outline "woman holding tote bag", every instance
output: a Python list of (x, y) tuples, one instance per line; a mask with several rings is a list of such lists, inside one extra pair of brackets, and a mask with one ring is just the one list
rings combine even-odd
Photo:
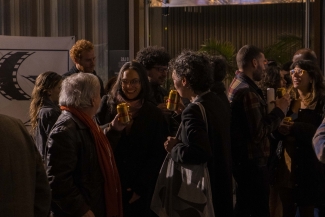
[(175, 137), (168, 137), (164, 145), (168, 154), (162, 167), (158, 178), (154, 195), (152, 202), (151, 207), (159, 216), (184, 216), (188, 217), (195, 216), (205, 216), (209, 217), (216, 216), (232, 216), (232, 190), (231, 167), (230, 142), (230, 112), (223, 104), (220, 98), (214, 93), (209, 90), (212, 81), (211, 70), (211, 65), (208, 58), (205, 54), (191, 51), (183, 51), (171, 64), (173, 82), (175, 88), (181, 97), (189, 99), (191, 102), (184, 110), (181, 115), (181, 122), (179, 131)]

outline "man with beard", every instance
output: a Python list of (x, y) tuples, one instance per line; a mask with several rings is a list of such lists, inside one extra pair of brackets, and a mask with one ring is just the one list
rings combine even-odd
[(144, 48), (137, 53), (135, 60), (140, 63), (146, 68), (150, 85), (152, 89), (153, 95), (152, 102), (165, 113), (169, 114), (171, 112), (166, 108), (166, 104), (164, 100), (164, 97), (169, 95), (166, 89), (162, 87), (166, 80), (168, 71), (168, 64), (170, 60), (170, 56), (163, 47), (150, 46), (145, 48)]
[(96, 59), (94, 50), (94, 46), (91, 42), (84, 39), (81, 39), (76, 42), (73, 46), (70, 51), (70, 57), (74, 63), (75, 64), (67, 73), (63, 74), (63, 78), (67, 77), (73, 74), (81, 72), (94, 74), (99, 80), (101, 89), (100, 94), (101, 98), (105, 93), (102, 79), (99, 77), (94, 69), (95, 67), (95, 59)]
[(269, 217), (269, 211), (268, 205), (269, 190), (268, 177), (266, 164), (268, 159), (270, 150), (268, 138), (272, 131), (276, 130), (286, 113), (289, 105), (289, 95), (285, 94), (282, 98), (275, 100), (275, 108), (267, 115), (267, 105), (261, 90), (255, 83), (262, 79), (267, 61), (259, 48), (251, 45), (244, 45), (238, 52), (236, 58), (238, 70), (229, 88), (228, 97), (231, 103), (231, 143), (233, 163), (233, 175), (237, 183), (236, 198), (235, 216), (246, 217)]
[(147, 72), (152, 94), (149, 100), (162, 111), (168, 124), (169, 132), (165, 132), (169, 135), (175, 135), (178, 127), (178, 123), (172, 118), (172, 111), (168, 110), (166, 104), (164, 97), (168, 97), (168, 91), (162, 86), (166, 82), (168, 71), (168, 64), (170, 60), (170, 56), (163, 47), (153, 46), (148, 47), (144, 48), (137, 53), (135, 60), (140, 63), (145, 67)]

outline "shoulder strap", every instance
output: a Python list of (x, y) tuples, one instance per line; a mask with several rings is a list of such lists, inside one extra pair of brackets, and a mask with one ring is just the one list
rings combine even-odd
[[(205, 121), (207, 132), (208, 130), (208, 126), (206, 114), (204, 106), (199, 102), (192, 102), (198, 105), (201, 111), (203, 117), (204, 123)], [(176, 138), (178, 138), (179, 134), (180, 136), (181, 126), (183, 124), (180, 124), (176, 134)]]
[(201, 111), (203, 118), (203, 119), (206, 124), (206, 128), (208, 132), (208, 126), (206, 114), (204, 106), (199, 102), (193, 102), (198, 105)]

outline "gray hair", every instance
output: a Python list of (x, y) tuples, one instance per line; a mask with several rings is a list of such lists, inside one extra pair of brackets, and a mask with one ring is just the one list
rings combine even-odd
[(88, 73), (79, 72), (72, 75), (68, 77), (63, 80), (59, 100), (59, 104), (62, 106), (69, 106), (77, 108), (87, 108), (92, 106), (91, 101), (97, 94), (99, 94), (100, 89), (100, 85), (99, 80), (95, 75)]

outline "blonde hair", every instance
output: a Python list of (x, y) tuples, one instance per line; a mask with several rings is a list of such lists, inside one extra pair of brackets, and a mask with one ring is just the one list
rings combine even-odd
[(70, 56), (73, 61), (78, 58), (80, 59), (81, 57), (81, 53), (84, 51), (90, 51), (94, 49), (94, 45), (91, 42), (84, 39), (81, 39), (76, 42), (70, 50)]

